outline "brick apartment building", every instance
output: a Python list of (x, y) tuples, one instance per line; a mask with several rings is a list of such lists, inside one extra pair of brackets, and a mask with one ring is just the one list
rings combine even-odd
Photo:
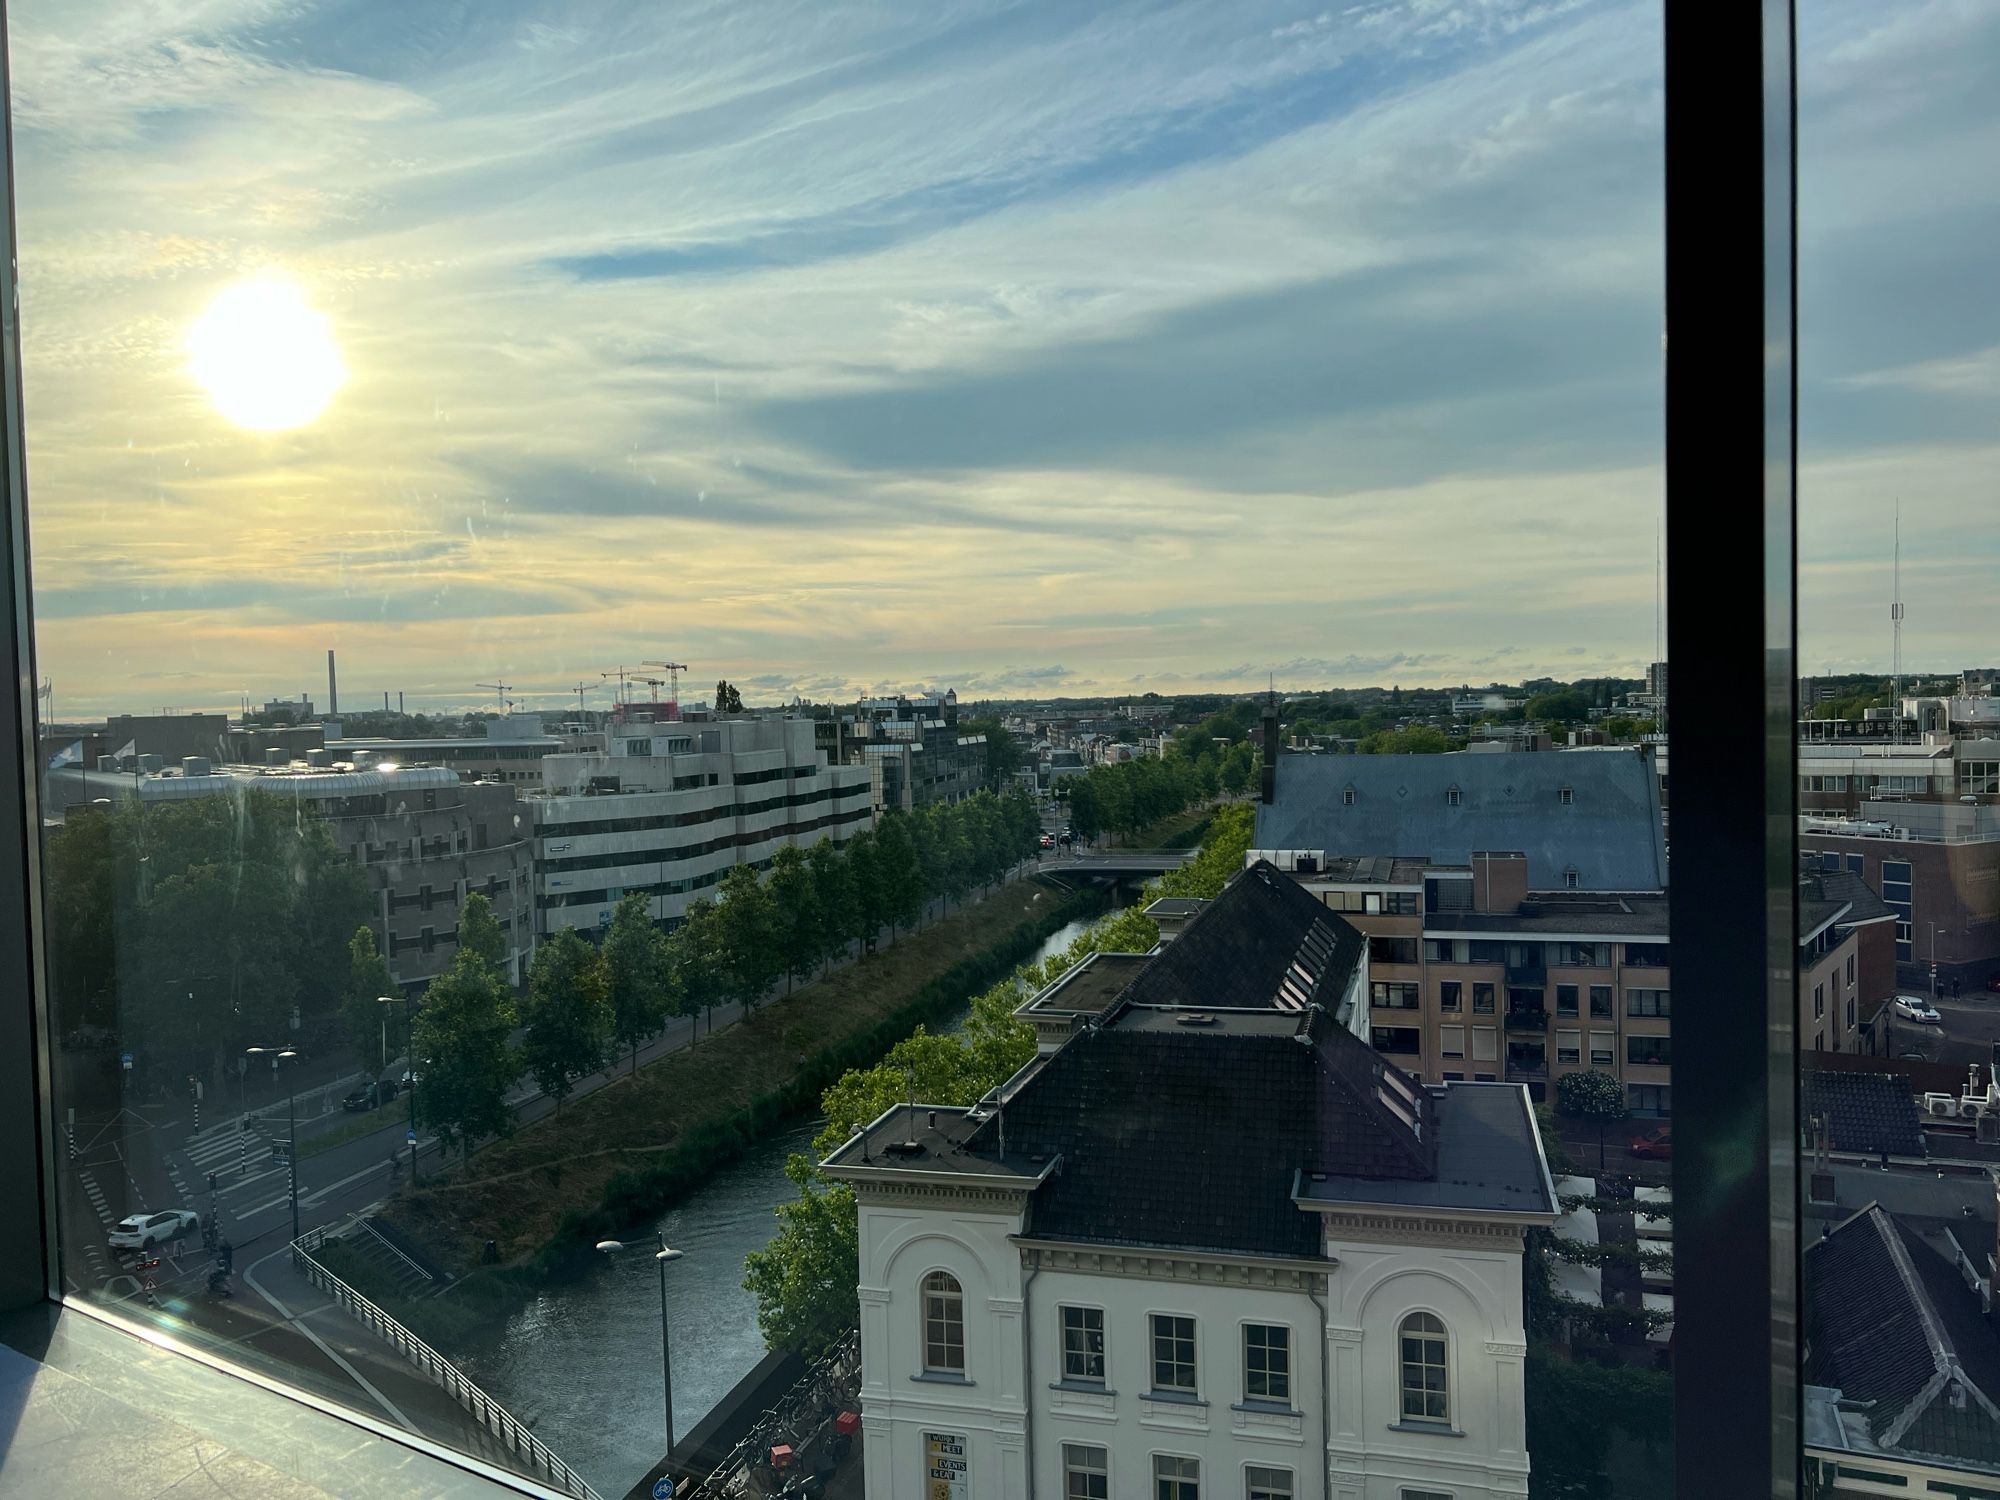
[(1634, 1115), (1665, 1116), (1671, 1113), (1671, 1000), (1666, 863), (1658, 778), (1649, 749), (1525, 755), (1281, 756), (1267, 767), (1250, 859), (1268, 859), (1368, 936), (1371, 1040), (1396, 1065), (1428, 1082), (1521, 1082), (1539, 1100), (1563, 1073), (1596, 1067), (1621, 1079)]

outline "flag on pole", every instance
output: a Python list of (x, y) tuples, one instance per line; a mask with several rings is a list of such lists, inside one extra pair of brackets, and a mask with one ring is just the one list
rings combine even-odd
[(72, 765), (80, 765), (83, 758), (83, 740), (78, 740), (51, 758), (48, 767), (51, 771)]
[(136, 756), (136, 739), (128, 740), (126, 744), (118, 749), (115, 753), (117, 759), (122, 760)]

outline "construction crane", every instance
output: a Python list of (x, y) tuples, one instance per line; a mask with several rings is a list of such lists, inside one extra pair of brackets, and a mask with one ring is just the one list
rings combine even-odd
[(585, 695), (589, 688), (585, 681), (578, 681), (573, 690), (579, 699), (579, 726), (588, 729), (588, 716), (585, 704)]
[(602, 679), (617, 678), (618, 684), (617, 702), (622, 706), (626, 701), (627, 693), (627, 679), (637, 676), (634, 669), (621, 666), (610, 671), (599, 672)]
[(643, 661), (641, 665), (669, 671), (670, 701), (678, 718), (678, 679), (680, 673), (689, 669), (687, 664), (665, 661)]
[(477, 683), (473, 686), (493, 691), (498, 695), (503, 707), (503, 713), (512, 714), (515, 700), (509, 695), (513, 692), (512, 686), (500, 681), (492, 683)]

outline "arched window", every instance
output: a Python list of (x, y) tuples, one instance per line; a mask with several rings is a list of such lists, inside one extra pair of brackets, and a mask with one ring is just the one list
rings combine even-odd
[(923, 1280), (923, 1362), (926, 1373), (962, 1375), (965, 1367), (964, 1342), (963, 1295), (959, 1282), (947, 1272), (933, 1270)]
[(1400, 1330), (1401, 1412), (1405, 1420), (1449, 1422), (1446, 1332), (1441, 1320), (1428, 1312), (1415, 1312), (1404, 1318)]

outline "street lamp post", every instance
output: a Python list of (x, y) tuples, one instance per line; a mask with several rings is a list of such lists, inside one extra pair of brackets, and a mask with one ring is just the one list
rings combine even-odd
[[(409, 1037), (406, 1049), (411, 1086), (406, 1112), (408, 1121), (409, 1144), (411, 1153), (411, 1186), (418, 1184), (418, 1150), (414, 1104), (416, 1088), (420, 1082), (420, 1075), (415, 1062), (413, 1037)], [(402, 1005), (407, 1008), (410, 1002), (407, 996), (377, 996), (379, 1006)], [(386, 1071), (386, 1010), (383, 1014), (384, 1036), (384, 1067)]]
[[(654, 1257), (658, 1266), (661, 1306), (664, 1401), (666, 1424), (666, 1452), (670, 1457), (675, 1443), (669, 1324), (666, 1288), (666, 1267), (669, 1262), (682, 1258), (684, 1252), (667, 1247), (663, 1232), (656, 1231), (657, 1249)], [(597, 1243), (596, 1248), (610, 1256), (633, 1246), (618, 1240), (605, 1240)]]
[[(295, 1076), (288, 1073), (288, 1169), (293, 1241), (297, 1241), (300, 1235), (296, 1142), (296, 1093)], [(253, 1046), (246, 1049), (246, 1055), (271, 1055), (274, 1080), (282, 1061), (298, 1061), (298, 1053), (290, 1048)]]

